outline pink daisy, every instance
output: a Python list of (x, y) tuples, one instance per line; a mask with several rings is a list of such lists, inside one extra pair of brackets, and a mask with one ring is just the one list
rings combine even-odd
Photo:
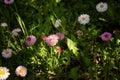
[(45, 35), (41, 37), (43, 39), (41, 40), (46, 40), (47, 36), (45, 36)]
[(60, 40), (63, 40), (65, 36), (64, 37), (64, 33), (60, 32), (56, 33), (56, 34)]
[(55, 46), (57, 44), (58, 40), (59, 39), (57, 35), (54, 34), (49, 36), (46, 38), (46, 43), (50, 46)]
[(14, 36), (18, 36), (19, 34), (17, 33), (21, 32), (21, 29), (20, 28), (16, 28), (12, 30), (13, 37)]
[(108, 32), (104, 32), (104, 33), (100, 35), (100, 37), (103, 41), (107, 41), (111, 39), (112, 38), (112, 34)]
[(13, 0), (4, 0), (5, 5), (6, 4), (10, 4), (9, 5), (13, 3), (15, 1)]
[(76, 32), (78, 36), (83, 36), (83, 31), (79, 30)]
[(27, 68), (23, 66), (18, 66), (15, 71), (16, 75), (21, 77), (25, 77), (27, 74)]
[(36, 41), (36, 37), (32, 35), (29, 36), (28, 35), (25, 41), (25, 43), (27, 46), (31, 46), (34, 45)]
[(59, 46), (57, 46), (56, 49), (57, 52), (62, 52), (62, 48)]

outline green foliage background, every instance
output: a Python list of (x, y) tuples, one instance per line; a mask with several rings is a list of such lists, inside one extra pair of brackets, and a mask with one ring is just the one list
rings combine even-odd
[[(96, 11), (96, 6), (101, 0), (65, 0), (24, 0), (18, 1), (20, 0), (15, 0), (13, 4), (9, 5), (4, 4), (3, 0), (0, 0), (0, 6), (1, 4), (0, 13), (0, 23), (5, 22), (9, 23), (8, 24), (8, 28), (4, 28), (0, 27), (0, 51), (1, 53), (3, 49), (8, 48), (12, 48), (13, 50), (13, 54), (11, 58), (7, 59), (4, 59), (1, 55), (0, 58), (0, 66), (4, 66), (10, 69), (11, 76), (7, 79), (10, 80), (55, 80), (110, 80), (119, 80), (120, 78), (119, 73), (120, 75), (120, 35), (119, 37), (120, 31), (120, 4), (119, 6), (120, 1), (118, 0), (102, 0), (103, 2), (107, 2), (108, 6), (108, 10), (106, 12), (100, 13)], [(42, 34), (48, 36), (57, 32), (61, 32), (64, 31), (65, 33), (65, 39), (60, 41), (59, 41), (57, 45), (53, 47), (49, 47), (41, 38)], [(15, 68), (20, 65), (23, 65), (27, 67), (28, 71), (28, 72), (27, 76), (23, 78), (19, 77), (16, 76), (15, 72)], [(90, 23), (84, 26), (78, 23), (78, 16), (83, 13), (91, 15), (90, 16)], [(28, 47), (24, 44), (24, 41), (27, 36), (32, 34), (36, 36), (37, 40), (37, 41), (34, 46)], [(99, 37), (104, 31), (112, 32), (112, 38), (111, 40), (107, 42), (103, 42)], [(19, 27), (23, 30), (22, 31), (17, 37), (14, 37), (11, 32), (14, 28), (15, 28)], [(54, 24), (56, 19), (61, 19), (62, 23), (62, 24), (59, 28), (54, 28)], [(80, 29), (84, 32), (84, 36), (80, 37), (76, 35), (76, 31), (78, 30)], [(56, 46), (61, 46), (63, 50), (61, 53), (59, 53), (55, 52)], [(96, 61), (100, 62), (97, 65)]]

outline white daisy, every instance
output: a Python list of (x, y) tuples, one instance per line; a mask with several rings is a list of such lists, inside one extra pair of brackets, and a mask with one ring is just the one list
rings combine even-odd
[(15, 28), (17, 29), (13, 29), (12, 32), (12, 33), (14, 36), (18, 36), (18, 32), (21, 32), (21, 29), (19, 28)]
[(27, 68), (23, 66), (18, 66), (15, 71), (16, 75), (21, 77), (25, 77), (27, 74)]
[(99, 12), (105, 12), (108, 8), (108, 4), (104, 2), (101, 2), (96, 5), (96, 10)]
[(1, 27), (7, 27), (8, 26), (6, 22), (4, 22), (0, 24)]
[(10, 73), (9, 74), (9, 69), (8, 69), (5, 67), (0, 67), (0, 80), (5, 80), (9, 77)]
[(57, 19), (54, 25), (55, 28), (58, 28), (61, 24), (61, 20), (59, 19)]
[(7, 48), (9, 49), (4, 49), (2, 52), (2, 56), (5, 58), (10, 58), (12, 55), (12, 49)]
[(90, 16), (87, 14), (83, 14), (78, 17), (78, 21), (79, 23), (84, 25), (88, 23), (89, 23), (90, 19)]

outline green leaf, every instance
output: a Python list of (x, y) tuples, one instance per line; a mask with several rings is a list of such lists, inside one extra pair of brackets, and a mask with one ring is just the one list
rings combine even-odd
[(16, 17), (19, 24), (25, 36), (27, 36), (28, 35), (26, 27), (23, 20), (21, 18), (18, 13), (16, 13)]
[(51, 19), (53, 26), (55, 22), (55, 19), (53, 15), (50, 15), (50, 21)]
[(107, 22), (107, 20), (103, 18), (99, 17), (101, 18), (98, 19), (104, 22)]
[(76, 56), (78, 56), (78, 51), (77, 53), (78, 49), (76, 45), (76, 42), (75, 42), (68, 38), (67, 41), (67, 45), (70, 51), (71, 50), (74, 54)]
[(62, 0), (56, 0), (56, 3), (58, 3)]
[(79, 67), (74, 67), (76, 68), (72, 68), (70, 71), (69, 77), (73, 79), (73, 80), (77, 80), (78, 76)]

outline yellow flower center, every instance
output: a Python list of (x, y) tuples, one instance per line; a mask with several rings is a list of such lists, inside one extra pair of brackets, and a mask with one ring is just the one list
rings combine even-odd
[(16, 34), (18, 31), (19, 30), (15, 30)]
[(7, 50), (4, 52), (7, 54), (9, 54), (9, 51)]
[(17, 29), (15, 29), (15, 31), (16, 33), (21, 32)]
[(104, 8), (104, 5), (102, 4), (101, 3), (100, 8)]
[(0, 75), (5, 75), (5, 71), (4, 70), (0, 70)]
[(84, 33), (81, 31), (77, 33), (80, 35), (82, 35)]
[(80, 18), (84, 21), (86, 18), (84, 17)]
[(23, 73), (24, 71), (25, 70), (21, 68), (19, 71), (19, 73)]

